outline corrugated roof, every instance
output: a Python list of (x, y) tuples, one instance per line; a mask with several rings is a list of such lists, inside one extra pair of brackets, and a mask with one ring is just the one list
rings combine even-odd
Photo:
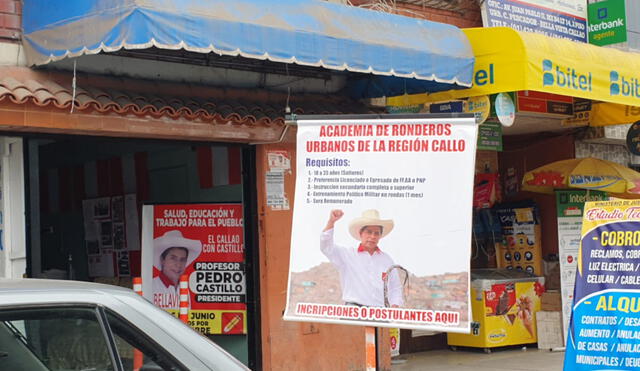
[(39, 106), (52, 106), (62, 110), (70, 110), (73, 101), (75, 112), (96, 112), (104, 114), (134, 115), (177, 120), (208, 122), (220, 124), (233, 123), (243, 125), (265, 125), (284, 124), (284, 113), (287, 100), (294, 114), (338, 114), (369, 113), (367, 107), (356, 101), (343, 97), (318, 95), (286, 96), (286, 94), (269, 92), (257, 89), (251, 90), (217, 88), (173, 83), (79, 74), (76, 79), (75, 100), (72, 84), (73, 76), (68, 73), (38, 71), (25, 68), (7, 67), (0, 70), (0, 101), (8, 100), (16, 104), (32, 103)]

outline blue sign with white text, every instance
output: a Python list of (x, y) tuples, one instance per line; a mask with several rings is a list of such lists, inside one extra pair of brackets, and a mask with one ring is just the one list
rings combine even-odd
[(572, 317), (569, 325), (564, 370), (636, 370), (640, 368), (640, 221), (610, 221), (625, 212), (621, 209), (605, 210), (585, 210), (585, 218), (600, 219), (594, 228), (583, 232), (576, 276)]
[[(587, 31), (587, 23), (586, 18), (538, 5), (533, 1), (528, 2), (511, 0), (491, 0), (483, 2), (486, 6), (484, 14), (485, 18), (484, 27), (509, 27), (519, 31), (531, 32), (541, 34), (552, 37), (563, 38), (575, 41), (586, 43), (588, 38)], [(566, 2), (567, 5), (571, 2)]]
[(431, 104), (429, 107), (429, 113), (456, 113), (463, 112), (463, 101), (453, 101), (449, 102)]

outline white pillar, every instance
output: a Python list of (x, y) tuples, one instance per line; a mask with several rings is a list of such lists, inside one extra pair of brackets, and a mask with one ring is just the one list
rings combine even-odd
[(0, 277), (13, 278), (21, 278), (26, 272), (26, 244), (25, 235), (26, 231), (25, 218), (25, 193), (23, 147), (23, 142), (22, 138), (6, 137), (0, 137), (0, 212), (0, 231), (1, 229), (0, 241), (2, 248), (0, 252)]

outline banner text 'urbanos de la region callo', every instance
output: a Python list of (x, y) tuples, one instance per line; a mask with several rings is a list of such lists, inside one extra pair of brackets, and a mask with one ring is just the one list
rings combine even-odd
[(284, 316), (286, 320), (468, 332), (470, 324), (469, 289), (469, 272), (473, 182), (477, 128), (473, 117), (443, 118), (422, 118), (415, 118), (363, 120), (319, 119), (298, 121), (296, 181), (287, 304)]

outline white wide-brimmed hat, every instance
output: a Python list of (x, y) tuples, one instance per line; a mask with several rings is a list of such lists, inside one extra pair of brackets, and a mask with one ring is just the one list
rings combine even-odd
[(188, 239), (183, 237), (182, 233), (178, 230), (173, 230), (167, 232), (160, 237), (154, 239), (154, 247), (155, 251), (154, 256), (154, 265), (157, 269), (161, 269), (160, 261), (162, 253), (166, 250), (173, 247), (178, 247), (187, 249), (188, 253), (186, 266), (189, 266), (200, 254), (202, 250), (202, 244), (200, 240)]
[(355, 239), (360, 240), (360, 230), (365, 226), (382, 226), (382, 232), (380, 239), (385, 236), (393, 229), (394, 225), (393, 219), (385, 220), (380, 219), (378, 210), (372, 209), (363, 211), (362, 216), (354, 219), (350, 222), (349, 227), (349, 232)]

